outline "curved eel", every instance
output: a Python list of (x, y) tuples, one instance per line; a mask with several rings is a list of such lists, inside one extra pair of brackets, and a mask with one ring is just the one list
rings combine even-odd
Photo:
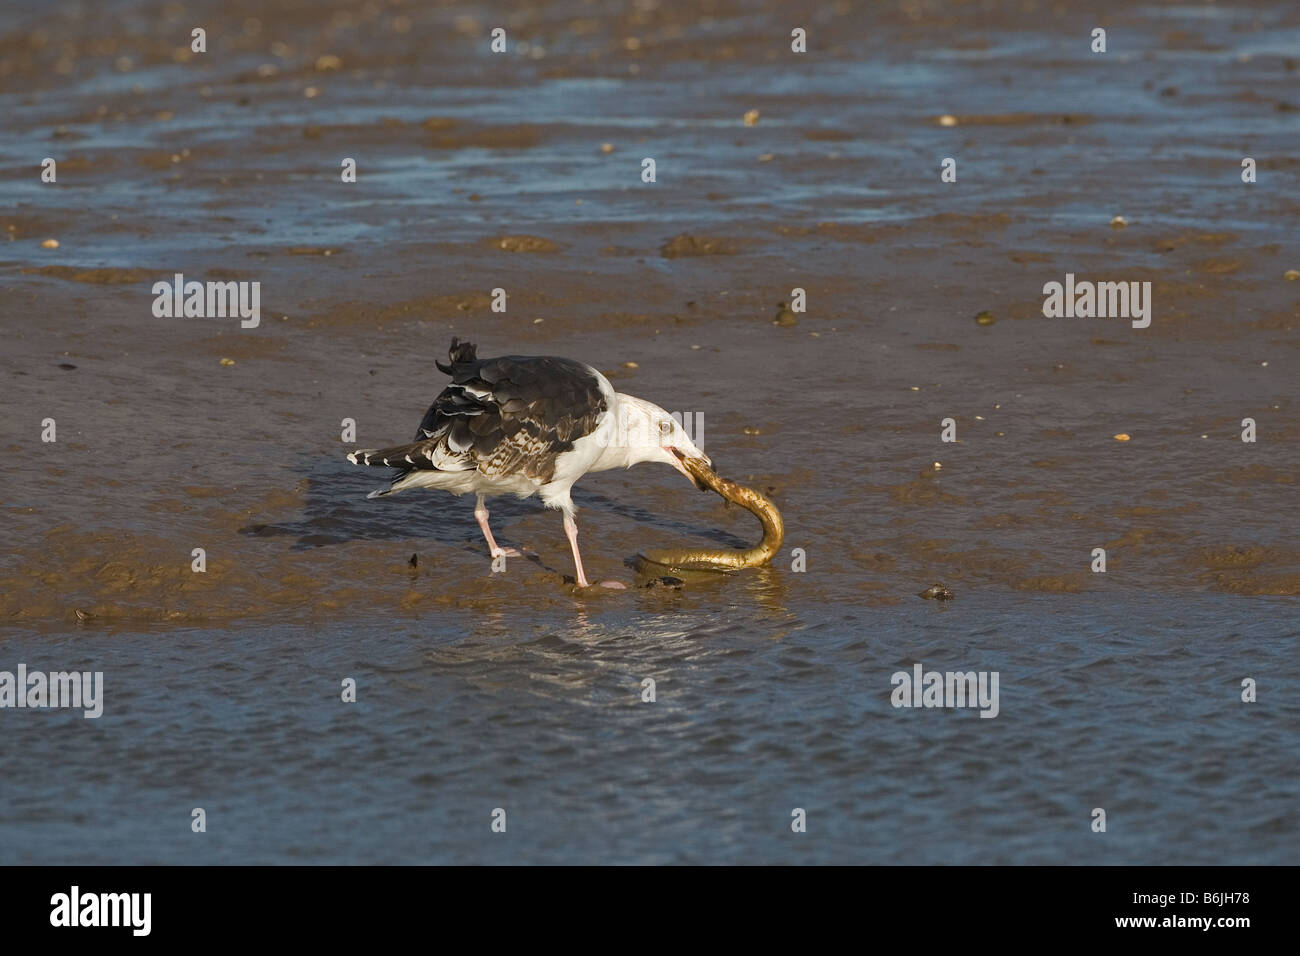
[(713, 490), (727, 500), (745, 507), (758, 518), (763, 528), (763, 537), (758, 545), (745, 550), (706, 548), (668, 549), (650, 549), (636, 556), (635, 565), (640, 572), (661, 574), (665, 571), (730, 571), (764, 565), (770, 562), (780, 548), (784, 538), (784, 522), (775, 505), (762, 494), (720, 476), (700, 459), (684, 458), (683, 464), (700, 487)]

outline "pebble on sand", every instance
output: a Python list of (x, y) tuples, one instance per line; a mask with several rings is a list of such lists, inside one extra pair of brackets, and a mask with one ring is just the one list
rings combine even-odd
[(954, 594), (951, 589), (941, 584), (936, 584), (917, 594), (924, 599), (945, 600), (950, 600), (954, 598)]
[(1121, 215), (1115, 215), (1110, 222), (1110, 226), (1113, 228), (1123, 228), (1128, 225), (1128, 221)]
[(1288, 281), (1294, 281), (1300, 278), (1300, 271), (1293, 269), (1289, 269), (1283, 274), (1283, 278)]
[(603, 143), (600, 148), (602, 153), (608, 154), (613, 152), (614, 146), (610, 143)]
[(991, 312), (984, 310), (978, 313), (975, 320), (979, 326), (990, 326), (994, 324), (996, 320), (994, 315)]
[(55, 249), (59, 247), (59, 242), (55, 239), (51, 238), (45, 240), (41, 243), (42, 247), (48, 249)]
[(951, 127), (958, 125), (958, 121), (956, 117), (950, 114), (945, 114), (938, 117), (937, 121), (940, 126)]
[(1131, 436), (1126, 433), (1120, 433), (1113, 436), (1114, 440), (1122, 442), (1126, 442), (1131, 440)]
[(627, 361), (622, 363), (622, 367), (630, 369), (635, 369), (639, 368), (639, 363), (632, 361)]
[(337, 55), (327, 54), (318, 57), (315, 62), (315, 69), (319, 72), (323, 72), (340, 69), (342, 65), (341, 59)]
[(752, 127), (756, 125), (760, 117), (760, 112), (756, 109), (752, 109), (745, 112), (743, 116), (743, 121), (746, 126)]
[(795, 326), (799, 323), (796, 315), (785, 302), (779, 303), (776, 317), (773, 322), (774, 325), (785, 327)]
[(231, 366), (235, 365), (235, 360), (228, 358), (224, 357), (220, 359), (220, 365), (225, 366)]

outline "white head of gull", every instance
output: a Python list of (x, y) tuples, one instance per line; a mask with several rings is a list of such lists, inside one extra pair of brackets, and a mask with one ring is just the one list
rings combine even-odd
[(383, 449), (355, 451), (347, 456), (353, 464), (398, 468), (389, 486), (368, 495), (372, 499), (415, 488), (441, 489), (459, 495), (469, 492), (476, 494), (475, 514), (493, 558), (519, 553), (498, 547), (489, 526), (485, 498), (508, 493), (523, 498), (538, 494), (546, 507), (560, 510), (575, 563), (577, 586), (589, 587), (577, 544), (577, 529), (570, 489), (583, 474), (649, 462), (667, 463), (695, 482), (682, 461), (692, 457), (711, 464), (675, 418), (655, 404), (614, 390), (604, 375), (584, 363), (557, 357), (508, 356), (478, 359), (475, 344), (452, 339), (448, 365), (435, 364), (453, 380), (432, 403), (411, 443)]

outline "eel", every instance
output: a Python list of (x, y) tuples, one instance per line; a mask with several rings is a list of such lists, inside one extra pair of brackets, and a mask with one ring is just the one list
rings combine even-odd
[(635, 557), (636, 570), (651, 574), (663, 574), (665, 570), (681, 572), (734, 571), (768, 564), (781, 547), (784, 537), (784, 523), (780, 512), (770, 500), (757, 491), (720, 476), (700, 458), (683, 458), (683, 464), (701, 488), (714, 491), (727, 500), (745, 508), (758, 518), (763, 528), (763, 537), (757, 545), (748, 549), (689, 548), (685, 549), (648, 549)]

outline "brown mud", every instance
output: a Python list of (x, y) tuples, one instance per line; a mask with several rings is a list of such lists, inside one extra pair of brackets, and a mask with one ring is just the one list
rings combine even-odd
[[(0, 39), (7, 139), (0, 165), (13, 190), (0, 208), (4, 547), (0, 560), (0, 624), (31, 630), (152, 622), (221, 623), (432, 614), (439, 608), (644, 606), (658, 596), (575, 591), (559, 517), (530, 502), (493, 503), (497, 538), (533, 553), (493, 576), (467, 500), (424, 493), (367, 502), (380, 476), (347, 465), (340, 422), (354, 417), (362, 446), (407, 437), (445, 380), (434, 367), (453, 335), (478, 341), (481, 353), (562, 354), (592, 362), (622, 390), (705, 418), (705, 447), (721, 471), (772, 496), (787, 520), (787, 548), (806, 548), (809, 570), (798, 589), (775, 583), (790, 561), (738, 585), (814, 615), (825, 605), (898, 603), (938, 579), (956, 591), (1073, 593), (1118, 588), (1153, 594), (1300, 595), (1295, 528), (1300, 431), (1296, 394), (1300, 283), (1283, 279), (1297, 257), (1295, 59), (1279, 49), (1300, 30), (1300, 9), (1236, 2), (1211, 38), (1115, 2), (1099, 11), (1124, 46), (1105, 67), (1061, 44), (1078, 17), (1041, 4), (1030, 19), (964, 4), (830, 5), (813, 25), (817, 56), (791, 64), (783, 36), (793, 8), (714, 3), (709, 19), (665, 5), (520, 5), (451, 17), (441, 6), (240, 3), (134, 4), (125, 20), (31, 8)], [(744, 547), (753, 520), (666, 470), (647, 466), (583, 480), (576, 495), (589, 574), (608, 578), (645, 547)], [(1155, 317), (1147, 330), (1116, 319), (1044, 319), (1041, 287), (1065, 276), (1151, 282)], [(261, 321), (154, 318), (150, 285), (178, 271), (188, 278), (261, 281)], [(498, 17), (533, 50), (498, 60), (481, 52)], [(1098, 69), (1123, 69), (1122, 91), (1065, 97)], [(214, 52), (191, 56), (184, 38), (200, 13)], [(806, 289), (809, 310), (780, 321), (795, 286)], [(939, 184), (939, 159), (956, 155), (960, 184)], [(38, 183), (44, 155), (60, 159), (58, 186)], [(1259, 183), (1240, 183), (1240, 156), (1258, 157)], [(659, 157), (659, 182), (640, 182), (641, 157)], [(341, 157), (358, 158), (358, 183), (339, 183)], [(1107, 574), (1088, 571), (1093, 548), (1107, 548)], [(508, 289), (509, 312), (492, 313), (490, 291)], [(1258, 443), (1240, 441), (1244, 417), (1258, 422)], [(957, 443), (938, 440), (946, 417), (957, 420)], [(57, 442), (40, 442), (43, 419), (57, 420)], [(191, 572), (192, 549), (206, 550), (207, 572)], [(1015, 21), (1023, 48), (1000, 46)]]

